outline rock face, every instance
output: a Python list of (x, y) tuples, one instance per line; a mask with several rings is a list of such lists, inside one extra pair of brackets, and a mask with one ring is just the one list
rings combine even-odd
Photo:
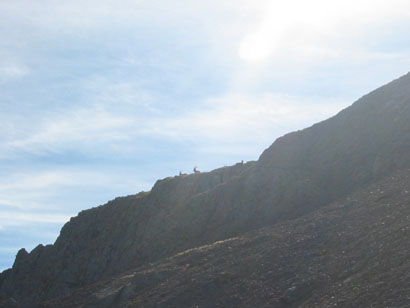
[[(261, 156), (258, 161), (218, 169), (211, 172), (179, 176), (158, 181), (150, 192), (115, 199), (102, 206), (82, 212), (65, 225), (54, 245), (39, 246), (29, 253), (21, 249), (12, 268), (0, 274), (0, 291), (26, 307), (31, 307), (35, 303), (54, 298), (132, 268), (170, 256), (180, 251), (236, 236), (248, 231), (304, 215), (342, 198), (357, 190), (396, 172), (410, 167), (410, 75), (406, 75), (361, 98), (350, 107), (331, 118), (306, 129), (286, 135), (276, 140)], [(289, 286), (286, 298), (292, 298), (304, 290), (302, 286)]]
[(359, 190), (345, 198), (295, 219), (279, 222), (271, 226), (244, 233), (237, 237), (189, 250), (159, 261), (141, 266), (79, 290), (70, 295), (43, 303), (42, 308), (87, 307), (91, 308), (114, 307), (176, 308), (185, 307), (230, 307), (235, 308), (274, 307), (280, 308), (299, 307), (409, 307), (409, 286), (410, 217), (410, 170), (404, 170)]

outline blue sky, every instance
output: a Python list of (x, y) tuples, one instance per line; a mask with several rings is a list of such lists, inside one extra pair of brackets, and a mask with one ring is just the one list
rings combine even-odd
[(115, 197), (150, 189), (156, 179), (191, 171), (194, 166), (206, 171), (243, 160), (254, 160), (278, 137), (289, 131), (300, 129), (333, 115), (369, 91), (410, 71), (410, 4), (400, 0), (290, 1), (240, 0), (210, 1), (83, 0), (61, 1), (2, 0), (0, 8), (0, 270), (10, 267), (19, 248), (33, 249), (38, 243), (53, 243), (64, 223), (81, 210), (102, 204)]

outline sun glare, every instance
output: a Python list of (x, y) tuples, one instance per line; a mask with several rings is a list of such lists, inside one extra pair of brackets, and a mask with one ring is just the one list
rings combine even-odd
[(253, 33), (245, 37), (241, 43), (239, 49), (239, 55), (241, 59), (247, 62), (260, 62), (265, 60), (269, 58), (270, 54), (272, 53), (273, 45), (270, 41), (271, 40), (269, 36), (264, 36), (263, 33)]
[[(257, 25), (246, 33), (239, 44), (238, 50), (238, 54), (241, 60), (248, 63), (262, 63), (270, 59), (285, 41), (296, 39), (300, 41), (306, 41), (304, 36), (311, 30), (320, 29), (323, 31), (332, 31), (339, 22), (349, 20), (357, 22), (369, 17), (371, 14), (374, 18), (386, 9), (391, 9), (385, 1), (376, 1), (372, 2), (367, 0), (357, 1), (353, 2), (352, 0), (336, 1), (313, 0), (308, 2), (299, 0), (284, 2), (272, 1), (266, 8)], [(291, 31), (293, 37), (289, 37)]]

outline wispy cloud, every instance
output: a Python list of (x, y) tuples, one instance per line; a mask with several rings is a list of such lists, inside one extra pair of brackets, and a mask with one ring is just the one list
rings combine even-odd
[(28, 68), (24, 66), (11, 63), (7, 64), (5, 64), (1, 66), (0, 67), (0, 83), (2, 83), (22, 77), (29, 74), (29, 72)]
[(17, 80), (21, 78), (30, 74), (30, 69), (15, 55), (10, 54), (10, 51), (4, 50), (1, 45), (1, 40), (0, 43), (0, 86), (8, 82)]
[[(111, 114), (107, 111), (91, 107), (93, 108), (83, 108), (63, 113), (50, 113), (39, 123), (37, 127), (31, 127), (24, 124), (24, 129), (19, 136), (14, 135), (13, 139), (7, 140), (1, 144), (2, 152), (1, 156), (20, 151), (27, 152), (34, 154), (46, 151), (57, 152), (69, 148), (77, 148), (80, 150), (85, 148), (92, 148), (93, 146), (102, 142), (112, 142), (122, 140), (128, 137), (120, 133), (123, 129), (131, 125), (132, 119), (126, 116), (119, 116)], [(8, 129), (16, 130), (12, 127)], [(14, 124), (19, 126), (20, 123)]]
[(247, 94), (229, 93), (221, 97), (216, 97), (208, 99), (193, 110), (182, 114), (177, 117), (167, 118), (150, 119), (142, 129), (145, 134), (161, 136), (182, 141), (187, 140), (194, 143), (202, 150), (208, 147), (214, 147), (216, 143), (221, 145), (230, 144), (242, 145), (244, 152), (252, 143), (256, 146), (261, 143), (268, 144), (275, 138), (291, 130), (303, 128), (335, 114), (350, 103), (342, 100), (326, 101), (316, 97), (312, 98), (293, 97), (289, 95), (272, 93), (266, 93), (256, 96), (248, 96)]
[[(177, 114), (168, 114), (149, 106), (144, 107), (149, 113), (141, 111), (142, 104), (137, 104), (138, 98), (130, 92), (127, 86), (120, 86), (115, 92), (115, 97), (111, 93), (99, 95), (100, 105), (92, 105), (88, 108), (75, 109), (61, 114), (50, 113), (35, 130), (28, 126), (21, 136), (16, 136), (0, 145), (2, 149), (2, 156), (23, 152), (40, 155), (45, 152), (60, 152), (66, 150), (85, 152), (98, 148), (105, 147), (104, 151), (110, 152), (110, 146), (117, 144), (127, 147), (126, 143), (138, 143), (139, 138), (149, 136), (155, 138), (170, 138), (176, 141), (194, 142), (203, 149), (216, 142), (235, 143), (246, 143), (248, 147), (251, 140), (256, 144), (269, 142), (273, 138), (293, 129), (299, 129), (332, 115), (351, 102), (336, 100), (332, 102), (318, 98), (294, 97), (284, 94), (266, 93), (256, 96), (250, 96), (245, 93), (229, 93), (219, 97), (213, 97), (198, 103), (196, 107), (181, 111)], [(118, 105), (118, 109), (109, 106), (103, 107), (105, 102), (111, 104), (115, 98), (128, 102), (125, 108)], [(40, 186), (43, 181), (36, 181)], [(111, 111), (103, 109), (108, 107)]]
[(11, 226), (19, 226), (29, 223), (46, 223), (61, 224), (66, 222), (70, 219), (70, 215), (48, 214), (26, 213), (21, 213), (1, 211), (0, 214), (0, 229)]
[(324, 56), (329, 55), (333, 57), (337, 55), (346, 56), (353, 51), (360, 51), (373, 46), (366, 37), (370, 35), (372, 40), (378, 39), (374, 29), (380, 27), (380, 34), (384, 35), (382, 29), (387, 24), (395, 24), (408, 18), (410, 10), (410, 4), (405, 1), (372, 1), (368, 0), (350, 1), (335, 1), (316, 0), (312, 1), (272, 2), (267, 6), (261, 19), (248, 34), (244, 36), (239, 46), (239, 55), (244, 61), (253, 62), (264, 62), (269, 59), (273, 61), (279, 57), (289, 57), (289, 52), (299, 58), (308, 58), (314, 56), (320, 56), (322, 61)]
[(67, 213), (75, 214), (75, 209), (79, 208), (77, 204), (69, 204), (76, 201), (74, 197), (70, 200), (65, 198), (70, 196), (72, 190), (77, 191), (77, 195), (81, 195), (83, 190), (96, 191), (103, 190), (105, 192), (102, 197), (97, 195), (93, 196), (94, 201), (87, 206), (98, 205), (108, 200), (106, 193), (116, 196), (115, 191), (128, 191), (128, 193), (132, 193), (140, 187), (140, 189), (148, 189), (152, 183), (146, 183), (136, 178), (131, 178), (127, 181), (123, 181), (120, 173), (114, 174), (105, 170), (100, 170), (80, 168), (74, 171), (72, 166), (67, 168), (53, 169), (47, 171), (43, 171), (38, 169), (22, 171), (12, 174), (8, 174), (9, 177), (0, 179), (0, 208), (7, 208), (22, 211), (26, 210), (30, 212), (37, 210), (50, 213), (53, 212), (63, 211)]

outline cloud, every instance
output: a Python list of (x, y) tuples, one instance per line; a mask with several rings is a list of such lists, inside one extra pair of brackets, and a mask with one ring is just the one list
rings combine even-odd
[(19, 174), (15, 174), (8, 178), (7, 180), (3, 179), (0, 183), (0, 191), (27, 189), (31, 190), (48, 188), (51, 185), (71, 185), (75, 183), (74, 177), (74, 173), (62, 172), (47, 172), (31, 174), (32, 175), (25, 173)]
[[(84, 106), (74, 106), (67, 110), (57, 110), (45, 113), (36, 124), (31, 123), (27, 125), (24, 118), (19, 121), (11, 120), (3, 127), (4, 131), (3, 136), (12, 136), (0, 144), (3, 159), (22, 156), (32, 156), (45, 157), (79, 153), (86, 158), (101, 157), (109, 164), (115, 158), (127, 159), (157, 153), (160, 144), (165, 142), (179, 148), (188, 147), (194, 153), (210, 153), (222, 155), (242, 152), (242, 156), (256, 158), (262, 150), (278, 137), (290, 131), (303, 128), (332, 115), (352, 102), (343, 99), (299, 96), (270, 92), (264, 92), (259, 94), (235, 91), (197, 101), (195, 105), (188, 106), (175, 112), (159, 109), (160, 103), (155, 95), (148, 92), (141, 94), (139, 88), (125, 82), (109, 84), (102, 80), (88, 82), (85, 87), (90, 94), (87, 99), (91, 104)], [(28, 199), (38, 200), (33, 188), (26, 184), (32, 182), (40, 189), (50, 183), (55, 184), (50, 191), (55, 191), (57, 186), (69, 186), (78, 178), (101, 178), (92, 171), (89, 175), (70, 173), (59, 172), (55, 173), (40, 173), (37, 178), (21, 178), (7, 185), (18, 185), (26, 190), (25, 205), (40, 206)], [(12, 205), (18, 203), (18, 199), (9, 200)], [(145, 181), (141, 187), (145, 189), (149, 188)]]
[(229, 153), (229, 148), (235, 148), (237, 152), (242, 151), (245, 156), (251, 151), (253, 155), (257, 155), (261, 145), (265, 147), (282, 134), (311, 125), (318, 121), (333, 115), (351, 103), (341, 100), (325, 100), (315, 97), (310, 98), (294, 97), (287, 95), (267, 92), (257, 96), (250, 96), (245, 93), (228, 93), (220, 97), (210, 98), (199, 104), (198, 108), (181, 114), (176, 117), (152, 119), (146, 122), (142, 129), (141, 133), (153, 136), (162, 136), (170, 140), (175, 140), (181, 142), (188, 142), (200, 151), (218, 150), (220, 154)]
[[(34, 169), (26, 170), (8, 174), (7, 178), (0, 179), (0, 208), (28, 211), (37, 210), (49, 213), (50, 212), (62, 211), (74, 214), (76, 210), (84, 206), (88, 207), (92, 204), (99, 204), (99, 202), (105, 202), (109, 199), (106, 194), (116, 197), (116, 192), (127, 191), (133, 194), (138, 187), (148, 189), (152, 183), (147, 183), (130, 176), (125, 182), (121, 173), (106, 169), (96, 170), (89, 167), (87, 168), (68, 166), (66, 167), (47, 168), (51, 170)], [(93, 202), (90, 204), (75, 204), (75, 198), (67, 199), (74, 190), (79, 197), (85, 191), (95, 191), (104, 190), (101, 196), (97, 195), (92, 197)]]
[(8, 82), (16, 80), (26, 76), (30, 74), (30, 69), (19, 60), (17, 56), (9, 54), (11, 53), (5, 50), (2, 50), (1, 45), (1, 40), (0, 43), (0, 85), (4, 84)]
[[(229, 0), (223, 2), (214, 0), (201, 3), (184, 0), (180, 0), (176, 2), (140, 1), (125, 0), (120, 3), (111, 0), (99, 1), (93, 0), (81, 1), (77, 0), (61, 3), (49, 0), (38, 2), (20, 0), (18, 1), (7, 1), (2, 6), (4, 24), (11, 25), (10, 16), (23, 22), (16, 24), (18, 30), (9, 31), (9, 40), (17, 40), (24, 36), (29, 40), (43, 40), (45, 35), (57, 40), (57, 36), (78, 37), (112, 37), (109, 33), (122, 34), (126, 31), (128, 39), (137, 38), (143, 33), (149, 38), (156, 38), (158, 33), (163, 33), (172, 28), (174, 40), (179, 37), (179, 41), (195, 41), (206, 46), (211, 55), (224, 61), (238, 57), (247, 62), (258, 62), (284, 55), (290, 50), (297, 50), (296, 55), (302, 58), (306, 52), (312, 56), (312, 49), (323, 55), (322, 48), (329, 49), (329, 44), (334, 45), (331, 49), (359, 46), (365, 35), (378, 33), (383, 34), (382, 28), (387, 24), (407, 19), (410, 6), (406, 0), (356, 0), (336, 1), (314, 0), (308, 2), (301, 0), (286, 1), (248, 0), (233, 1)], [(28, 36), (27, 29), (31, 32)]]
[(20, 226), (29, 223), (42, 223), (61, 224), (66, 222), (70, 219), (70, 215), (52, 214), (25, 213), (8, 212), (6, 211), (0, 211), (0, 229), (12, 226)]
[[(280, 61), (284, 58), (288, 59), (292, 58), (292, 62), (296, 60), (297, 65), (306, 64), (317, 64), (318, 60), (323, 61), (327, 56), (331, 59), (335, 57), (349, 61), (350, 55), (359, 51), (365, 57), (364, 49), (370, 51), (373, 45), (367, 36), (374, 41), (380, 40), (384, 36), (383, 29), (388, 24), (392, 24), (408, 20), (410, 9), (410, 3), (401, 0), (391, 1), (373, 1), (367, 0), (349, 1), (334, 1), (316, 0), (308, 1), (271, 2), (260, 21), (242, 39), (239, 45), (238, 52), (241, 59), (249, 63), (256, 63), (269, 61)], [(303, 63), (304, 59), (309, 59), (308, 63)]]
[[(53, 112), (48, 113), (37, 126), (25, 125), (23, 131), (19, 130), (20, 132), (19, 136), (14, 135), (12, 139), (7, 140), (1, 144), (3, 158), (8, 153), (28, 152), (32, 154), (40, 153), (45, 151), (58, 152), (64, 149), (78, 147), (78, 149), (91, 148), (96, 144), (123, 140), (127, 137), (121, 133), (123, 129), (130, 126), (131, 122), (130, 117), (114, 115), (102, 109), (93, 107), (89, 108), (81, 108), (63, 113)], [(15, 130), (14, 127), (8, 127), (9, 130)], [(19, 125), (22, 123), (17, 123), (14, 125)]]
[(62, 187), (79, 186), (80, 184), (81, 175), (71, 172), (43, 171), (31, 172), (26, 170), (25, 172), (20, 171), (20, 173), (8, 174), (7, 179), (3, 178), (0, 182), (0, 207), (2, 210), (0, 213), (6, 209), (12, 209), (15, 211), (27, 211), (31, 212), (34, 210), (50, 211), (55, 211), (58, 205), (52, 203), (48, 200), (60, 191)]
[[(236, 148), (261, 147), (271, 143), (275, 137), (290, 130), (300, 128), (327, 117), (352, 102), (352, 94), (321, 96), (320, 89), (330, 93), (336, 84), (344, 81), (320, 76), (325, 69), (335, 74), (344, 66), (370, 66), (379, 61), (392, 68), (391, 60), (410, 61), (405, 51), (378, 51), (369, 41), (375, 37), (381, 41), (387, 33), (371, 34), (387, 24), (404, 20), (410, 6), (404, 1), (326, 1), (322, 0), (281, 2), (263, 1), (234, 1), (194, 3), (185, 0), (174, 3), (151, 1), (125, 1), (120, 5), (113, 1), (72, 1), (57, 5), (55, 1), (34, 2), (21, 0), (5, 3), (2, 15), (23, 17), (7, 40), (21, 40), (21, 36), (40, 42), (50, 38), (47, 49), (54, 44), (61, 47), (51, 52), (50, 66), (63, 61), (63, 77), (51, 71), (44, 81), (43, 96), (54, 98), (57, 92), (68, 92), (67, 96), (43, 104), (40, 96), (30, 104), (42, 110), (22, 117), (19, 98), (14, 98), (12, 102), (16, 104), (14, 111), (1, 115), (0, 157), (6, 159), (14, 156), (54, 154), (73, 152), (88, 156), (93, 153), (108, 156), (121, 152), (131, 154), (137, 144), (148, 137), (195, 144), (198, 149), (214, 148), (228, 153), (227, 143)], [(101, 48), (96, 59), (85, 50), (74, 54), (60, 53), (64, 48), (84, 44), (84, 36), (94, 42), (86, 48)], [(23, 58), (15, 63), (25, 63), (25, 57), (35, 57), (45, 51), (35, 44), (27, 44), (18, 55)], [(188, 61), (183, 51), (192, 44), (201, 46), (202, 54)], [(219, 67), (223, 67), (225, 84), (218, 89), (216, 77)], [(150, 44), (166, 38), (176, 47), (170, 51), (159, 44)], [(115, 45), (108, 33), (120, 34), (126, 43)], [(303, 83), (307, 76), (317, 84), (327, 85), (310, 91), (311, 84)], [(340, 75), (354, 85), (363, 81)], [(190, 95), (198, 88), (204, 89), (197, 97)], [(13, 21), (6, 17), (1, 23), (12, 25)], [(29, 74), (42, 74), (30, 67)], [(70, 71), (72, 64), (78, 65), (79, 70)], [(142, 34), (151, 40), (140, 40)], [(92, 45), (98, 40), (105, 44)], [(369, 32), (373, 37), (363, 39)], [(66, 83), (62, 88), (58, 82)], [(191, 80), (198, 80), (194, 86)]]
[(302, 126), (306, 124), (333, 114), (346, 106), (346, 102), (338, 102), (335, 106), (334, 102), (318, 102), (313, 99), (299, 98), (283, 94), (269, 93), (268, 92), (256, 97), (245, 94), (233, 93), (229, 93), (223, 96), (209, 99), (197, 110), (192, 111), (177, 118), (162, 122), (162, 129), (157, 130), (153, 129), (153, 132), (161, 133), (176, 137), (187, 137), (223, 140), (228, 140), (240, 136), (247, 138), (256, 138), (273, 127), (283, 127)]
[(29, 72), (28, 68), (21, 65), (17, 65), (11, 63), (6, 65), (0, 66), (0, 83), (3, 83), (7, 81), (19, 78), (25, 76), (29, 74)]

